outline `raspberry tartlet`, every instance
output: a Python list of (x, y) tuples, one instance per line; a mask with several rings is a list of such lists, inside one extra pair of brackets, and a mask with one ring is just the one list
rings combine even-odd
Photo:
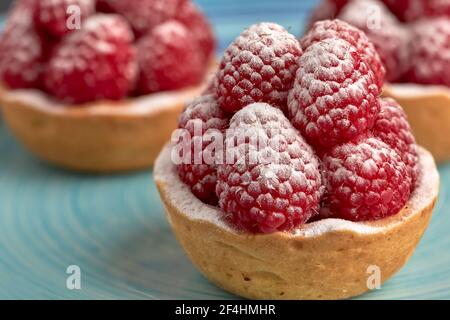
[(179, 120), (179, 128), (172, 136), (172, 142), (165, 146), (155, 163), (154, 177), (173, 230), (192, 261), (209, 280), (230, 292), (251, 299), (339, 299), (359, 295), (369, 290), (371, 270), (378, 270), (380, 284), (388, 279), (401, 268), (411, 255), (428, 225), (439, 189), (439, 177), (434, 160), (429, 152), (417, 146), (405, 113), (395, 100), (380, 97), (384, 79), (380, 59), (367, 37), (362, 31), (352, 32), (332, 24), (325, 28), (326, 36), (317, 38), (312, 32), (295, 44), (292, 37), (283, 27), (270, 23), (262, 23), (249, 27), (226, 50), (213, 83), (206, 93), (185, 106)]
[(161, 0), (127, 1), (125, 6), (121, 5), (122, 1), (102, 0), (19, 0), (13, 5), (0, 38), (0, 100), (6, 122), (18, 139), (35, 154), (46, 161), (68, 169), (90, 172), (107, 173), (143, 169), (152, 166), (155, 158), (176, 125), (178, 116), (185, 102), (197, 96), (205, 89), (210, 74), (214, 67), (215, 38), (211, 27), (202, 12), (189, 0), (165, 1)]
[(323, 0), (312, 13), (307, 30), (316, 30), (316, 34), (323, 29), (323, 25), (330, 22), (318, 20), (338, 18), (364, 31), (373, 43), (386, 70), (386, 78), (388, 82), (383, 89), (385, 96), (393, 98), (400, 103), (409, 117), (410, 122), (418, 142), (429, 150), (439, 162), (450, 160), (450, 137), (442, 132), (450, 127), (450, 77), (448, 71), (450, 67), (450, 1), (428, 0), (408, 0), (403, 1), (389, 0)]

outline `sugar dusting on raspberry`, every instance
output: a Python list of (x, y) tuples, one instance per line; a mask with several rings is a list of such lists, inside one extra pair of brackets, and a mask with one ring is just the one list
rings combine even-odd
[(344, 40), (336, 38), (329, 38), (310, 45), (300, 59), (300, 66), (297, 72), (294, 88), (290, 92), (288, 102), (289, 115), (292, 123), (299, 129), (307, 140), (313, 145), (320, 148), (328, 148), (356, 137), (372, 127), (379, 109), (378, 97), (380, 90), (376, 83), (374, 74), (354, 46)]
[(340, 218), (355, 221), (378, 220), (398, 213), (404, 206), (409, 199), (411, 187), (411, 181), (407, 167), (396, 151), (380, 140), (370, 137), (363, 137), (336, 147), (326, 154), (323, 160), (323, 174), (326, 186), (326, 193), (324, 199), (324, 205)]
[(252, 26), (243, 32), (228, 48), (225, 52), (219, 67), (216, 92), (220, 107), (228, 112), (233, 113), (254, 102), (266, 102), (285, 110), (288, 91), (292, 88), (293, 81), (298, 65), (298, 59), (301, 54), (301, 49), (297, 40), (282, 27), (272, 23), (261, 23)]
[[(226, 155), (233, 155), (232, 165), (228, 163), (218, 166), (218, 182), (216, 190), (219, 200), (219, 205), (224, 212), (227, 220), (240, 229), (256, 233), (267, 233), (290, 230), (304, 223), (312, 216), (318, 213), (318, 205), (321, 194), (321, 180), (318, 161), (312, 150), (293, 127), (280, 110), (263, 103), (256, 103), (246, 107), (234, 115), (230, 122), (230, 128), (227, 133), (226, 144)], [(257, 139), (258, 143), (251, 143)]]
[[(194, 195), (205, 203), (216, 205), (217, 199), (215, 191), (217, 180), (217, 173), (216, 164), (211, 162), (215, 157), (214, 153), (210, 155), (212, 159), (206, 159), (205, 151), (211, 143), (207, 136), (213, 137), (216, 133), (222, 135), (224, 131), (228, 126), (229, 120), (225, 113), (219, 107), (215, 97), (211, 95), (202, 96), (187, 104), (179, 119), (179, 128), (187, 130), (189, 134), (190, 140), (183, 143), (189, 143), (186, 147), (191, 151), (190, 162), (177, 165), (177, 169), (180, 179), (190, 187)], [(214, 150), (218, 153), (222, 150)], [(196, 132), (197, 127), (199, 132)]]

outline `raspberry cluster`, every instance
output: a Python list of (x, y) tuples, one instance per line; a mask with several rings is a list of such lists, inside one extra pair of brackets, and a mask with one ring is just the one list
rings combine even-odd
[(160, 91), (173, 90), (201, 83), (209, 66), (215, 50), (215, 39), (212, 29), (204, 15), (191, 0), (132, 0), (128, 1), (106, 0), (16, 0), (7, 19), (4, 31), (0, 36), (0, 82), (11, 89), (34, 88), (42, 90), (61, 101), (71, 104), (82, 104), (98, 100), (120, 100), (132, 95), (144, 95)]
[(203, 96), (187, 106), (180, 118), (180, 129), (185, 129), (187, 135), (192, 135), (192, 124), (197, 121), (202, 129), (196, 133), (186, 149), (201, 158), (210, 152), (211, 144), (203, 140), (207, 130), (223, 133), (223, 145), (215, 152), (221, 155), (212, 164), (184, 163), (177, 166), (179, 176), (203, 202), (220, 207), (224, 219), (240, 230), (255, 233), (266, 233), (291, 230), (309, 221), (330, 217), (359, 221), (380, 219), (398, 213), (404, 206), (414, 188), (419, 172), (416, 144), (404, 112), (395, 101), (379, 97), (384, 80), (384, 67), (374, 46), (364, 32), (340, 20), (318, 22), (298, 43), (283, 27), (270, 23), (256, 24), (245, 30), (226, 50), (217, 72)]
[[(320, 20), (337, 18), (349, 23), (365, 32), (377, 51), (386, 70), (386, 79), (390, 82), (410, 82), (424, 84), (433, 84), (450, 86), (450, 75), (446, 71), (450, 65), (449, 53), (450, 47), (450, 1), (442, 0), (323, 0), (312, 13), (308, 29), (315, 29), (320, 28)], [(319, 27), (313, 23), (318, 21)]]

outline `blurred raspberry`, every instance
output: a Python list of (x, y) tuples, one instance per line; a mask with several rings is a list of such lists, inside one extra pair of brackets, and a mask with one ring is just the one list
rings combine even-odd
[(159, 91), (180, 89), (187, 86), (199, 84), (203, 79), (208, 66), (204, 60), (203, 53), (198, 50), (196, 41), (192, 33), (182, 24), (174, 20), (170, 20), (158, 26), (150, 33), (140, 39), (138, 43), (138, 52), (140, 71), (140, 78), (138, 86), (140, 93), (145, 94)]
[(98, 0), (97, 8), (104, 12), (120, 14), (126, 18), (138, 36), (141, 36), (152, 31), (153, 28), (162, 23), (175, 17), (179, 11), (181, 7), (187, 0), (106, 0)]
[(375, 75), (377, 84), (380, 88), (384, 85), (385, 71), (383, 64), (373, 44), (362, 31), (344, 21), (338, 20), (326, 20), (324, 21), (320, 21), (313, 25), (311, 29), (300, 41), (303, 50), (306, 50), (310, 46), (315, 43), (326, 39), (337, 38), (345, 40), (355, 47), (363, 60), (371, 69)]
[(16, 1), (9, 14), (3, 31), (0, 37), (0, 76), (2, 81), (9, 87), (13, 89), (20, 88), (32, 88), (38, 86), (43, 67), (43, 61), (45, 57), (45, 50), (44, 39), (36, 31), (33, 22), (33, 13), (35, 2), (34, 0), (24, 0), (20, 1)]
[(445, 16), (450, 17), (450, 0), (382, 0), (399, 18), (404, 21), (408, 21), (413, 22), (418, 20), (422, 18), (431, 17)]
[(314, 23), (322, 20), (335, 19), (341, 11), (343, 7), (347, 4), (349, 0), (322, 0), (312, 11), (309, 18), (309, 22), (307, 26), (307, 31), (311, 28)]
[(399, 80), (408, 68), (409, 55), (408, 54), (410, 35), (408, 28), (404, 27), (388, 9), (385, 5), (377, 0), (352, 0), (342, 11), (338, 18), (349, 23), (365, 32), (368, 37), (375, 47), (386, 70), (386, 79), (391, 82)]
[(450, 18), (441, 17), (431, 20), (422, 20), (414, 25), (412, 33), (411, 50), (410, 69), (405, 77), (407, 81), (422, 84), (430, 84), (450, 86)]
[(214, 32), (208, 20), (203, 12), (191, 1), (184, 1), (182, 5), (175, 18), (177, 20), (184, 24), (187, 28), (193, 35), (197, 41), (200, 49), (204, 55), (204, 63), (208, 63), (210, 59), (212, 59), (215, 53), (216, 43)]
[(406, 166), (396, 152), (383, 142), (375, 138), (367, 137), (362, 137), (351, 142), (334, 147), (323, 159), (322, 165), (324, 170), (323, 175), (327, 190), (324, 200), (324, 207), (339, 218), (355, 221), (378, 220), (398, 213), (404, 206), (409, 198), (411, 186), (411, 180)]
[[(34, 17), (37, 26), (49, 33), (56, 38), (60, 38), (67, 34), (70, 30), (69, 25), (71, 22), (75, 24), (78, 22), (82, 23), (86, 19), (95, 12), (95, 0), (39, 0), (36, 7)], [(79, 18), (79, 22), (75, 20)]]
[[(219, 199), (219, 204), (224, 213), (227, 220), (239, 229), (254, 233), (269, 233), (280, 231), (290, 230), (304, 223), (317, 213), (322, 190), (319, 164), (312, 150), (293, 127), (280, 110), (263, 103), (256, 103), (243, 108), (234, 115), (230, 123), (230, 129), (227, 133), (226, 144), (227, 163), (218, 167), (218, 182), (216, 192)], [(230, 161), (229, 155), (233, 155), (234, 161)], [(251, 143), (257, 139), (259, 144)]]

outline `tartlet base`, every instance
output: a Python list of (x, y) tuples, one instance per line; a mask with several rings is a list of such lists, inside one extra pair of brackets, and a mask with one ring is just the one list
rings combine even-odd
[(176, 236), (191, 260), (206, 277), (218, 286), (236, 295), (252, 299), (341, 299), (359, 295), (369, 290), (367, 283), (373, 265), (379, 268), (382, 283), (388, 279), (403, 266), (413, 252), (428, 225), (439, 190), (439, 177), (432, 155), (420, 148), (420, 167), (424, 173), (418, 180), (418, 186), (405, 207), (397, 215), (378, 221), (358, 223), (337, 219), (328, 219), (306, 224), (290, 233), (279, 232), (267, 235), (255, 235), (237, 232), (222, 220), (220, 209), (204, 204), (192, 195), (188, 187), (181, 182), (170, 159), (170, 144), (162, 151), (155, 164), (154, 174), (156, 183), (166, 210), (167, 217)]

